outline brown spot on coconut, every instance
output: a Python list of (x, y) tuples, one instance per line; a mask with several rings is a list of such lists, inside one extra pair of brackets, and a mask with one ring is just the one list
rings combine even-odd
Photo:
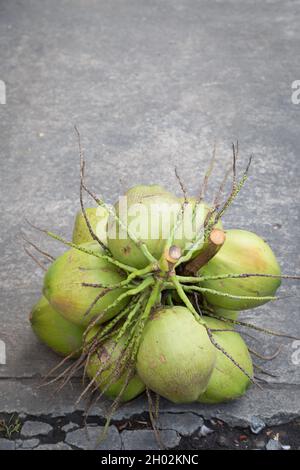
[(131, 249), (132, 248), (128, 245), (124, 247), (123, 246), (122, 250), (125, 256), (126, 256), (130, 255)]
[[(124, 346), (126, 339), (125, 335), (116, 343), (113, 338), (105, 342), (89, 359), (87, 367), (87, 373), (90, 379), (94, 380), (100, 390), (104, 392), (104, 395), (112, 399), (116, 399), (122, 391), (122, 389), (126, 383), (128, 371), (118, 371), (119, 364), (124, 352)], [(124, 402), (130, 401), (139, 395), (145, 390), (145, 385), (135, 372), (124, 389), (121, 397), (121, 401)], [(87, 341), (91, 341), (91, 336), (97, 332), (97, 328), (93, 328), (87, 335)]]
[(166, 361), (166, 359), (165, 355), (161, 354), (160, 358), (160, 362), (163, 363), (167, 362)]

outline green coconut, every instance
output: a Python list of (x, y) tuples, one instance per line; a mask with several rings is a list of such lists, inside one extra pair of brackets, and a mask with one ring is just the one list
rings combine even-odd
[[(208, 305), (205, 307), (203, 307), (203, 311), (206, 312), (211, 312), (212, 315), (217, 315), (215, 316), (227, 318), (233, 320), (237, 320), (239, 316), (240, 312), (235, 310), (230, 310), (221, 308), (214, 306)], [(172, 298), (173, 302), (177, 305), (183, 305), (182, 301), (176, 291), (170, 291)]]
[[(221, 351), (216, 348), (216, 363), (206, 389), (204, 393), (200, 395), (199, 400), (202, 403), (208, 403), (212, 404), (217, 403), (224, 402), (236, 399), (242, 396), (247, 390), (251, 382), (249, 378), (227, 357)], [(247, 346), (239, 333), (230, 331), (212, 332), (214, 339), (252, 378), (253, 374), (253, 367), (251, 358)], [(202, 317), (210, 329), (230, 330), (232, 327), (223, 321), (207, 317)]]
[[(226, 240), (224, 244), (217, 254), (200, 270), (199, 274), (205, 276), (211, 276), (229, 274), (239, 274), (246, 273), (280, 275), (281, 271), (279, 265), (273, 252), (269, 245), (261, 238), (254, 233), (248, 231), (235, 229), (226, 231)], [(249, 277), (250, 278), (227, 279), (201, 282), (201, 287), (213, 289), (223, 293), (227, 293), (232, 295), (257, 297), (262, 296), (273, 296), (281, 283), (281, 280), (277, 278)], [(204, 295), (208, 303), (212, 305), (230, 310), (243, 310), (253, 308), (266, 303), (266, 300), (262, 300), (258, 298), (254, 300), (234, 299), (223, 297), (215, 294), (205, 293)]]
[(42, 297), (34, 306), (30, 314), (30, 320), (32, 328), (37, 337), (59, 355), (68, 356), (74, 352), (73, 358), (79, 356), (82, 345), (83, 328), (68, 321), (55, 310), (49, 303), (45, 297)]
[[(186, 199), (187, 204), (183, 206), (183, 210), (182, 223), (175, 232), (175, 236), (173, 244), (179, 246), (182, 250), (184, 255), (194, 242), (195, 234), (204, 234), (204, 225), (209, 212), (211, 211), (211, 207), (205, 202), (198, 202), (196, 197), (190, 197)], [(203, 240), (194, 250), (192, 257), (193, 259), (208, 248), (209, 243)], [(220, 219), (213, 227), (215, 229), (223, 230), (223, 225)], [(184, 204), (184, 197), (179, 199), (180, 204)]]
[[(140, 185), (132, 188), (125, 193), (126, 205), (124, 203), (125, 199), (115, 205), (116, 214), (124, 224), (127, 220), (127, 225), (136, 238), (146, 244), (149, 251), (158, 261), (161, 257), (167, 241), (182, 210), (183, 199), (177, 197), (158, 185)], [(137, 268), (144, 268), (150, 263), (141, 251), (131, 239), (118, 221), (111, 215), (108, 221), (108, 247), (116, 259), (124, 263)], [(179, 246), (184, 254), (191, 245), (195, 234), (200, 232), (210, 208), (206, 203), (197, 204), (197, 216), (193, 222), (193, 213), (196, 203), (196, 198), (188, 198), (180, 223), (176, 225), (173, 244)], [(200, 244), (199, 248), (194, 252), (193, 257), (197, 256), (206, 246)], [(220, 221), (216, 224), (216, 228), (223, 228)]]
[(150, 389), (174, 403), (189, 403), (197, 400), (200, 394), (205, 391), (213, 369), (216, 357), (216, 352), (210, 341), (204, 326), (200, 325), (186, 307), (177, 306), (155, 310), (145, 327), (138, 352), (136, 368), (139, 376)]
[(236, 310), (230, 310), (213, 306), (214, 307), (211, 307), (213, 311), (212, 313), (215, 315), (226, 318), (234, 320), (237, 320), (240, 312)]
[[(87, 365), (87, 373), (90, 379), (94, 379), (101, 391), (104, 391), (104, 395), (112, 399), (117, 398), (121, 392), (127, 379), (126, 372), (121, 375), (122, 376), (115, 381), (113, 375), (115, 372), (124, 350), (125, 337), (122, 337), (120, 341), (116, 344), (113, 338), (108, 340), (98, 349), (97, 353), (92, 354)], [(121, 396), (121, 401), (126, 402), (131, 400), (138, 396), (145, 390), (145, 386), (136, 373), (128, 383)], [(90, 341), (91, 337), (91, 332), (93, 336), (96, 330), (93, 328), (87, 336), (87, 341)], [(103, 368), (102, 372), (97, 377), (97, 373)], [(108, 386), (111, 380), (113, 380), (112, 384)]]
[[(91, 227), (93, 231), (102, 242), (106, 245), (107, 243), (107, 223), (109, 215), (108, 211), (103, 207), (100, 206), (95, 208), (87, 208), (85, 209), (87, 217), (90, 223)], [(94, 241), (90, 233), (83, 214), (82, 211), (78, 211), (76, 217), (73, 231), (72, 242), (76, 244), (80, 244), (89, 242)]]
[[(50, 303), (65, 319), (81, 326), (86, 326), (90, 320), (105, 310), (108, 309), (98, 323), (102, 323), (113, 317), (127, 305), (127, 299), (121, 301), (114, 307), (109, 307), (126, 290), (118, 288), (108, 292), (100, 298), (93, 307), (88, 315), (85, 315), (91, 304), (103, 289), (91, 287), (83, 286), (82, 283), (100, 284), (106, 286), (117, 284), (126, 278), (125, 274), (111, 263), (97, 257), (72, 248), (56, 259), (45, 274), (43, 293)], [(89, 242), (80, 246), (102, 255), (103, 250), (97, 242)]]
[[(158, 185), (140, 185), (132, 188), (127, 191), (124, 198), (116, 203), (115, 208), (116, 213), (123, 223), (127, 222), (127, 226), (137, 239), (145, 243), (150, 253), (158, 260), (163, 253), (166, 241), (176, 220), (180, 205), (178, 199), (172, 194)], [(149, 262), (140, 249), (130, 238), (126, 232), (111, 214), (108, 221), (108, 247), (115, 258), (121, 262), (137, 268), (143, 268), (147, 266)]]

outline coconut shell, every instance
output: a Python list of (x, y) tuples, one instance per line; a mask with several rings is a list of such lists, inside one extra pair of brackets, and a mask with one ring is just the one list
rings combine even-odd
[[(81, 283), (94, 283), (106, 286), (118, 283), (126, 278), (125, 274), (111, 263), (89, 254), (84, 253), (74, 248), (72, 248), (56, 259), (45, 275), (43, 293), (49, 302), (65, 319), (81, 326), (86, 326), (92, 318), (99, 314), (108, 307), (106, 312), (99, 322), (102, 323), (113, 317), (127, 305), (127, 299), (120, 302), (116, 307), (112, 308), (108, 308), (120, 295), (125, 292), (125, 289), (115, 289), (107, 293), (97, 301), (88, 315), (85, 315), (88, 309), (98, 294), (104, 289), (84, 286)], [(97, 242), (92, 242), (81, 245), (84, 247), (96, 253), (102, 254), (103, 250)]]
[(83, 330), (84, 329), (68, 321), (55, 310), (49, 303), (45, 297), (42, 297), (33, 308), (30, 315), (30, 320), (33, 331), (40, 340), (58, 354), (63, 356), (67, 356), (78, 351), (73, 357), (79, 356), (82, 345)]
[[(116, 380), (106, 389), (107, 385), (112, 378), (123, 352), (122, 348), (125, 340), (123, 336), (117, 345), (112, 338), (105, 342), (96, 353), (91, 356), (87, 368), (87, 373), (91, 380), (96, 376), (98, 371), (107, 364), (107, 369), (102, 371), (96, 379), (96, 383), (98, 384), (100, 391), (104, 390), (104, 394), (111, 399), (117, 398), (121, 392), (126, 380), (126, 372), (117, 380)], [(145, 386), (136, 373), (131, 379), (122, 394), (121, 401), (126, 402), (131, 400), (138, 396), (145, 390)], [(88, 335), (87, 341), (91, 340), (91, 335)], [(93, 328), (93, 335), (95, 331)]]
[[(198, 401), (202, 403), (217, 403), (224, 402), (236, 399), (242, 396), (248, 388), (251, 382), (249, 378), (227, 357), (221, 351), (216, 348), (216, 363), (206, 389), (204, 393), (200, 396)], [(253, 374), (253, 367), (251, 358), (246, 344), (239, 333), (230, 331), (226, 332), (221, 331), (219, 332), (212, 332), (214, 339), (252, 378)], [(222, 321), (207, 317), (202, 317), (210, 329), (220, 329), (224, 330), (233, 328), (229, 324)]]
[(240, 312), (235, 310), (230, 310), (222, 308), (217, 307), (213, 306), (215, 307), (212, 307), (213, 311), (213, 314), (218, 316), (234, 320), (237, 320)]
[(216, 356), (216, 352), (209, 339), (205, 327), (197, 322), (186, 307), (176, 306), (177, 307), (162, 308), (154, 312), (145, 327), (137, 357), (137, 371), (143, 382), (153, 391), (175, 403), (189, 403), (197, 400), (199, 396), (206, 388), (214, 366)]
[[(164, 230), (166, 220), (170, 221), (168, 228), (174, 225), (180, 205), (177, 198), (172, 194), (160, 186), (156, 185), (140, 185), (129, 189), (125, 195), (127, 199), (127, 211), (122, 215), (121, 205), (118, 201), (115, 206), (116, 213), (124, 222), (124, 214), (128, 221), (128, 226), (137, 239), (142, 240), (147, 246), (151, 253), (158, 261), (163, 253), (166, 241), (171, 230)], [(147, 266), (149, 262), (142, 252), (130, 238), (126, 232), (115, 219), (110, 215), (108, 223), (108, 247), (115, 258), (121, 262), (137, 268), (143, 268)], [(159, 211), (150, 209), (154, 207), (159, 208)]]
[[(85, 209), (87, 217), (90, 223), (92, 229), (99, 239), (106, 245), (107, 243), (107, 223), (109, 215), (108, 211), (100, 206), (95, 208), (87, 208)], [(82, 211), (79, 211), (76, 216), (74, 227), (73, 231), (72, 242), (76, 244), (80, 244), (90, 242), (94, 240), (91, 235), (87, 225)]]
[[(198, 203), (197, 199), (194, 197), (187, 198), (188, 205), (184, 207), (183, 222), (184, 232), (180, 226), (175, 233), (174, 245), (180, 246), (184, 254), (190, 248), (194, 241), (194, 233), (198, 234), (203, 233), (204, 238), (204, 225), (209, 212), (211, 211), (211, 207), (205, 202)], [(208, 247), (209, 243), (203, 239), (194, 251), (191, 258), (192, 259), (204, 252)], [(223, 225), (220, 219), (214, 226), (215, 229), (223, 230)], [(197, 214), (194, 219), (194, 222), (190, 229), (190, 223), (193, 219), (193, 213), (195, 209), (196, 205)], [(185, 198), (179, 198), (180, 204), (183, 204)]]
[[(281, 271), (279, 265), (273, 252), (269, 245), (261, 238), (254, 233), (243, 230), (227, 230), (225, 243), (216, 255), (200, 270), (199, 275), (210, 276), (233, 273), (238, 274), (247, 273), (280, 275)], [(266, 296), (273, 296), (281, 283), (280, 279), (273, 278), (253, 277), (247, 278), (227, 279), (212, 281), (205, 281), (201, 282), (201, 287), (209, 288), (224, 293), (240, 296), (249, 296), (253, 297)], [(233, 299), (222, 297), (216, 294), (204, 293), (204, 296), (209, 304), (214, 306), (231, 310), (242, 310), (254, 308), (267, 302), (260, 299), (255, 300)]]

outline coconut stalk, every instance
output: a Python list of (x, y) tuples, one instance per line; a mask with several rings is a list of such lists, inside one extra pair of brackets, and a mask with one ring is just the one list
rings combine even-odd
[(225, 242), (226, 236), (225, 232), (219, 229), (213, 229), (209, 235), (208, 240), (208, 246), (206, 250), (202, 252), (196, 257), (184, 265), (183, 274), (189, 276), (196, 276), (201, 267), (207, 264), (217, 253), (221, 248)]

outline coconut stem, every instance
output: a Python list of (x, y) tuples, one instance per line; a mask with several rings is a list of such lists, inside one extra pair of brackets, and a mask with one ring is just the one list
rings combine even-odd
[(184, 283), (196, 283), (204, 281), (226, 280), (227, 279), (238, 279), (254, 277), (273, 278), (277, 279), (300, 280), (300, 275), (285, 275), (283, 274), (277, 275), (262, 273), (229, 273), (227, 274), (195, 277), (183, 276), (178, 275), (179, 280)]
[[(107, 311), (115, 307), (124, 299), (131, 296), (134, 296), (140, 293), (155, 283), (154, 279), (151, 277), (148, 278), (145, 278), (138, 286), (119, 295), (117, 299), (94, 318), (89, 325), (85, 333), (85, 334), (93, 328), (104, 316)], [(99, 295), (94, 299), (94, 301), (90, 306), (88, 310), (90, 312), (92, 307), (97, 303)]]
[(260, 359), (264, 360), (265, 361), (270, 361), (274, 359), (278, 356), (282, 349), (282, 343), (271, 356), (265, 356), (255, 350), (251, 348), (248, 348), (249, 352), (254, 355)]
[(168, 292), (166, 296), (166, 301), (167, 305), (171, 306), (172, 308), (174, 304), (173, 305), (173, 301), (172, 297), (171, 292)]
[(99, 238), (93, 230), (89, 220), (87, 216), (83, 201), (83, 191), (85, 172), (85, 164), (84, 155), (81, 143), (81, 138), (80, 133), (76, 125), (75, 124), (74, 128), (77, 135), (79, 152), (80, 162), (80, 204), (82, 213), (85, 220), (86, 225), (92, 238), (96, 241), (97, 241), (104, 251), (105, 252), (110, 255), (110, 251), (109, 250), (106, 246)]
[(84, 282), (80, 284), (83, 286), (88, 287), (102, 288), (106, 288), (115, 289), (129, 286), (131, 281), (138, 277), (142, 277), (154, 271), (155, 269), (154, 265), (150, 265), (146, 267), (146, 268), (134, 271), (135, 272), (130, 273), (126, 279), (116, 284), (104, 285), (105, 284), (95, 283), (88, 283)]
[(260, 366), (254, 363), (253, 362), (253, 367), (263, 374), (269, 376), (273, 378), (277, 378), (279, 376), (274, 374), (273, 374), (268, 371), (267, 371)]
[(238, 300), (254, 300), (269, 301), (273, 301), (278, 300), (278, 297), (270, 296), (242, 296), (234, 295), (226, 293), (212, 289), (191, 285), (183, 285), (182, 288), (188, 292), (193, 291), (197, 291), (197, 292), (213, 294), (222, 297)]
[(255, 384), (260, 388), (262, 388), (254, 379), (227, 351), (216, 342), (213, 336), (212, 331), (205, 323), (204, 325), (205, 327), (209, 338), (214, 347), (225, 355), (237, 368), (242, 371), (250, 381)]
[(279, 333), (265, 328), (259, 327), (250, 323), (239, 320), (236, 320), (218, 315), (215, 315), (211, 313), (207, 314), (212, 317), (223, 321), (226, 322), (232, 323), (243, 327), (248, 327), (248, 328), (256, 330), (260, 332), (274, 336), (282, 337), (295, 340), (299, 340), (300, 338), (290, 335)]
[(29, 244), (32, 248), (34, 248), (37, 252), (41, 254), (45, 257), (47, 258), (48, 262), (53, 262), (55, 259), (55, 257), (44, 251), (30, 240), (26, 237), (24, 233), (20, 232), (22, 233), (20, 234), (25, 243)]
[[(143, 328), (152, 308), (156, 301), (160, 286), (160, 282), (158, 282), (154, 288), (150, 296), (144, 311), (141, 316), (138, 322), (134, 327), (133, 330), (129, 335), (125, 343), (122, 356), (115, 370), (110, 376), (108, 382), (102, 391), (102, 395), (110, 385), (120, 378), (127, 368), (130, 362), (134, 361), (137, 352), (140, 339)], [(145, 299), (145, 294), (142, 294), (132, 311), (128, 315), (128, 317), (125, 323), (121, 328), (115, 340), (115, 345), (110, 355), (112, 361), (112, 355), (115, 348), (118, 343), (118, 340), (123, 336)], [(81, 394), (78, 400), (81, 400), (84, 395), (95, 385), (99, 386), (102, 380), (98, 380), (103, 372), (105, 367), (108, 368), (111, 364), (101, 366), (95, 376), (85, 389)], [(138, 330), (136, 335), (135, 332), (136, 328)], [(90, 351), (89, 358), (92, 352)], [(91, 349), (93, 348), (93, 343)]]
[(157, 442), (161, 450), (166, 449), (166, 448), (162, 440), (161, 441), (161, 436), (158, 428), (156, 422), (158, 418), (158, 413), (156, 413), (156, 407), (154, 408), (153, 402), (151, 394), (151, 390), (147, 387), (146, 388), (146, 393), (148, 401), (149, 414), (150, 420), (155, 436)]
[(133, 354), (133, 359), (135, 359), (138, 349), (141, 336), (146, 322), (150, 314), (152, 309), (156, 303), (161, 291), (162, 282), (161, 278), (155, 282), (155, 283), (143, 313), (140, 318), (139, 320), (139, 324), (137, 326), (137, 334), (133, 338), (137, 341), (136, 342)]
[(209, 338), (213, 346), (220, 351), (237, 367), (244, 373), (251, 382), (256, 384), (257, 386), (261, 388), (257, 383), (230, 354), (216, 342), (213, 336), (211, 329), (207, 326), (205, 322), (198, 314), (189, 300), (176, 276), (172, 276), (172, 280), (177, 290), (178, 294), (186, 306), (191, 312), (198, 323), (205, 327)]
[(150, 252), (146, 244), (136, 237), (134, 233), (123, 222), (117, 215), (115, 211), (101, 199), (97, 198), (86, 186), (87, 185), (83, 184), (83, 188), (94, 200), (98, 205), (105, 208), (114, 219), (127, 234), (133, 242), (141, 251), (145, 257), (149, 262), (149, 263), (153, 264), (158, 263), (154, 256)]
[[(123, 394), (130, 381), (134, 375), (134, 369), (132, 366), (128, 371), (122, 387), (118, 395), (112, 404), (110, 411), (106, 419), (106, 422), (104, 428), (96, 445), (96, 446), (100, 444), (106, 437), (109, 426), (112, 418), (120, 403), (122, 399)], [(98, 398), (98, 400), (101, 396), (101, 394)]]
[(219, 211), (216, 207), (209, 213), (206, 222), (205, 220), (204, 230), (201, 230), (199, 234), (195, 238), (192, 242), (187, 251), (186, 255), (182, 256), (178, 262), (177, 261), (176, 267), (182, 264), (187, 263), (190, 261), (195, 249), (197, 249), (202, 240), (206, 240), (213, 229), (213, 228), (231, 205), (243, 187), (248, 178), (248, 174), (252, 159), (252, 155), (249, 160), (248, 164), (241, 179), (238, 183), (233, 184), (231, 193)]
[(103, 200), (96, 197), (87, 187), (84, 181), (84, 175), (85, 163), (84, 156), (81, 144), (80, 134), (77, 127), (75, 125), (75, 130), (77, 134), (78, 140), (80, 159), (80, 201), (82, 212), (84, 216), (88, 229), (93, 239), (97, 241), (103, 248), (105, 252), (110, 253), (109, 249), (103, 243), (97, 236), (92, 229), (85, 211), (83, 203), (83, 190), (93, 198), (96, 203), (107, 210), (127, 233), (129, 237), (143, 253), (150, 263), (154, 263), (157, 261), (148, 250), (147, 245), (140, 240), (136, 238), (134, 234), (123, 223), (112, 209)]
[(253, 156), (251, 155), (248, 162), (247, 166), (241, 179), (238, 183), (237, 183), (234, 178), (234, 184), (233, 184), (231, 193), (221, 209), (218, 213), (216, 218), (216, 222), (221, 218), (232, 203), (238, 195), (241, 190), (246, 182), (248, 178), (248, 176), (249, 170), (251, 165)]
[(239, 154), (239, 145), (237, 140), (236, 144), (232, 143), (232, 162), (229, 168), (225, 173), (224, 177), (221, 183), (218, 191), (215, 198), (214, 203), (215, 207), (219, 207), (220, 203), (220, 198), (224, 191), (230, 173), (232, 173), (232, 189), (233, 191), (236, 187), (236, 182), (237, 172), (236, 165)]
[(204, 176), (204, 179), (200, 189), (198, 198), (197, 199), (198, 203), (201, 203), (205, 196), (207, 190), (209, 179), (213, 171), (215, 165), (216, 159), (217, 150), (217, 146), (216, 141), (214, 144), (212, 156), (207, 170)]
[[(49, 378), (67, 362), (71, 359), (74, 358), (75, 355), (81, 351), (81, 349), (77, 349), (79, 350), (74, 351), (67, 356), (62, 359), (58, 364), (48, 371), (46, 375), (43, 379), (40, 386), (38, 387), (42, 387), (48, 385), (54, 381), (56, 381), (57, 377), (56, 377), (50, 381), (47, 381), (48, 379)], [(81, 355), (79, 359), (78, 360), (83, 356)]]
[(47, 270), (46, 266), (41, 262), (29, 251), (25, 245), (23, 245), (23, 248), (26, 254), (39, 266), (42, 270), (46, 272)]
[(194, 276), (198, 273), (198, 271), (214, 257), (223, 245), (225, 241), (226, 237), (225, 232), (219, 229), (213, 229), (209, 236), (208, 243), (208, 247), (196, 257), (187, 263), (184, 267), (183, 274)]
[(175, 176), (178, 182), (183, 195), (185, 205), (186, 203), (187, 205), (188, 199), (187, 194), (187, 190), (179, 174), (176, 165), (174, 169), (175, 175)]
[(99, 333), (94, 336), (90, 341), (86, 341), (86, 331), (83, 336), (85, 347), (90, 350), (90, 346), (93, 346), (95, 340), (100, 341), (98, 342), (102, 341), (103, 337), (111, 331), (114, 327), (125, 315), (129, 315), (132, 308), (132, 303), (134, 303), (134, 297), (129, 304), (129, 305), (117, 315), (108, 322), (100, 331), (99, 329)]
[(27, 220), (28, 224), (35, 229), (47, 235), (53, 239), (58, 241), (69, 247), (77, 249), (77, 250), (98, 258), (105, 260), (115, 265), (125, 271), (129, 272), (133, 272), (137, 269), (119, 262), (110, 256), (97, 253), (82, 246), (66, 240), (62, 237), (52, 232), (38, 227), (33, 224)]
[[(185, 293), (183, 287), (178, 280), (176, 275), (173, 275), (169, 277), (174, 286), (180, 298), (186, 306), (191, 312), (194, 316), (198, 317), (198, 314), (194, 307)], [(204, 324), (203, 320), (202, 323)]]
[[(131, 311), (131, 302), (129, 307), (124, 310), (128, 316), (124, 324), (120, 329), (119, 332), (112, 331), (110, 334), (111, 338), (117, 335), (114, 339), (115, 344), (110, 352), (110, 357), (108, 361), (100, 366), (97, 372), (91, 381), (83, 391), (77, 401), (77, 404), (90, 389), (99, 387), (105, 378), (100, 379), (102, 374), (105, 370), (109, 369), (112, 364), (113, 358), (113, 354), (121, 337), (126, 333), (127, 328), (130, 324), (133, 318), (141, 306), (145, 298), (145, 293), (143, 293), (138, 300)], [(124, 370), (130, 360), (131, 351), (133, 347), (133, 343), (131, 341), (134, 331), (134, 329), (128, 336), (125, 342), (122, 355), (120, 355), (120, 360), (115, 369), (110, 375), (106, 385), (102, 391), (101, 395), (116, 381), (121, 377), (125, 370)], [(99, 337), (95, 337), (89, 346), (89, 350), (85, 366), (85, 370), (92, 354), (98, 354), (102, 343), (107, 337), (103, 336), (106, 329), (114, 323), (115, 319), (113, 319), (100, 333), (100, 341)]]
[(118, 333), (117, 337), (116, 338), (116, 342), (118, 342), (121, 338), (127, 331), (131, 325), (137, 313), (144, 302), (146, 298), (146, 293), (145, 293), (140, 296), (140, 297), (133, 309), (128, 313), (126, 320)]

